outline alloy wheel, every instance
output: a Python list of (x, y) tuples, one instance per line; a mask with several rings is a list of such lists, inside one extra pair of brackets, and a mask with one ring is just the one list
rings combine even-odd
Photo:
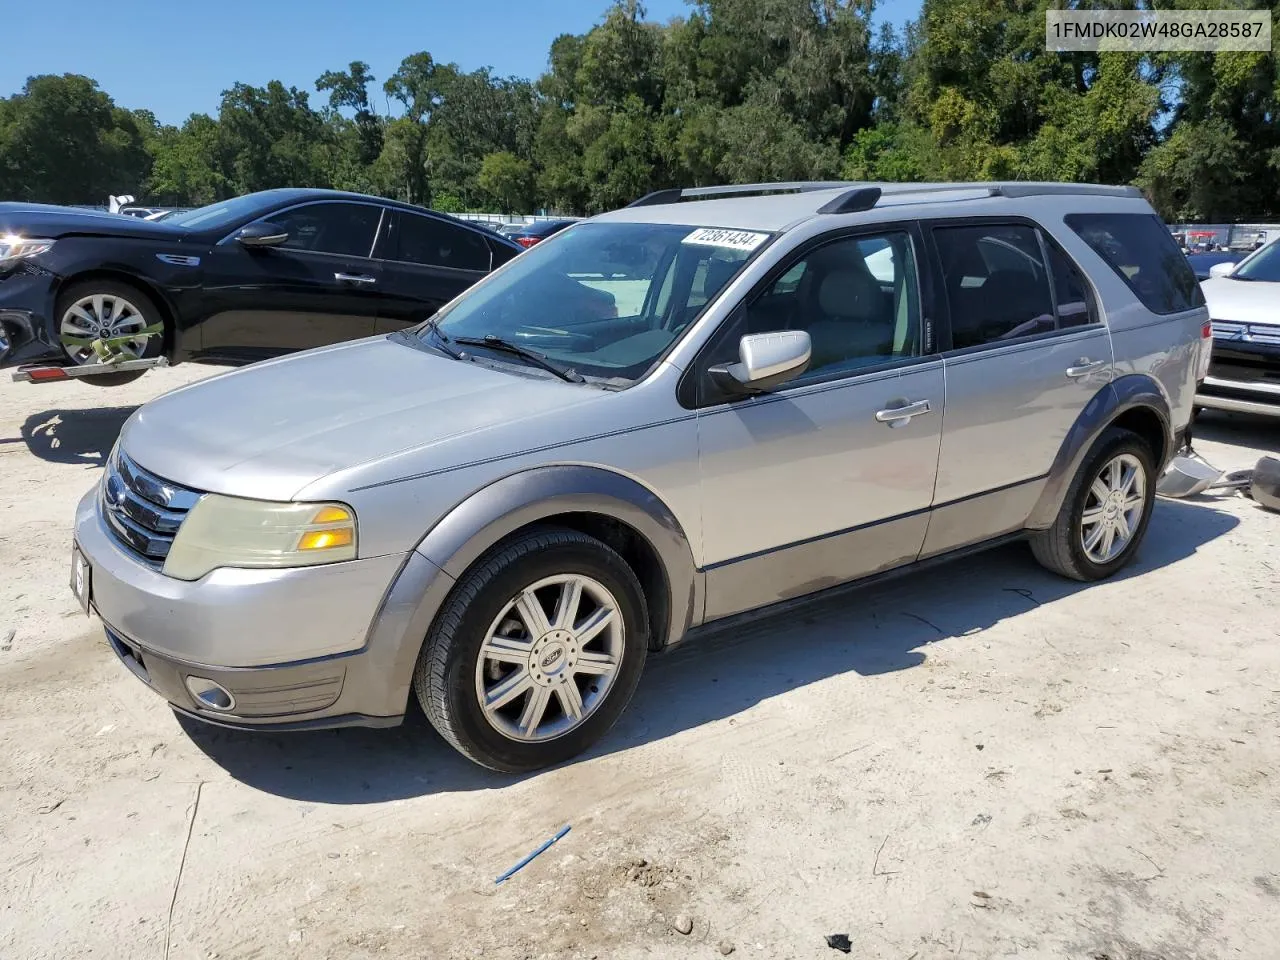
[(1146, 471), (1141, 461), (1134, 454), (1124, 453), (1109, 460), (1101, 469), (1090, 485), (1080, 520), (1081, 545), (1089, 560), (1099, 565), (1111, 562), (1123, 552), (1139, 528), (1146, 505)]
[(550, 740), (576, 729), (604, 702), (619, 672), (624, 651), (624, 621), (614, 595), (598, 581), (583, 575), (567, 574), (545, 578), (528, 586), (508, 602), (489, 627), (479, 651), (475, 673), (475, 691), (485, 719), (496, 731), (513, 740), (531, 742)]
[(97, 362), (97, 357), (93, 350), (81, 341), (103, 338), (120, 338), (136, 332), (138, 336), (120, 342), (115, 346), (130, 359), (140, 358), (145, 351), (150, 334), (141, 333), (149, 323), (139, 309), (123, 297), (112, 294), (95, 294), (80, 298), (65, 311), (61, 319), (60, 334), (66, 354), (78, 365)]

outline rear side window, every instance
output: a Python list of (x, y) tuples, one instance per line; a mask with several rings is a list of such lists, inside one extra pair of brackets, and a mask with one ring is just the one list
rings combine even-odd
[(490, 251), (485, 238), (475, 231), (434, 218), (403, 212), (399, 216), (395, 259), (408, 263), (473, 271), (488, 271), (490, 267)]
[(1161, 315), (1174, 314), (1203, 305), (1205, 301), (1193, 271), (1165, 226), (1156, 216), (1143, 214), (1068, 214), (1064, 220), (1124, 281), (1148, 310)]
[(1051, 332), (1057, 328), (1052, 291), (1038, 235), (1030, 226), (995, 224), (991, 225), (934, 228), (933, 234), (943, 270), (944, 290), (950, 310), (953, 349), (962, 349)]

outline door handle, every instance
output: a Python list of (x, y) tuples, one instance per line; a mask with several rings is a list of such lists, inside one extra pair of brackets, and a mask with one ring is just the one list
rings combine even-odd
[(376, 283), (376, 278), (373, 277), (336, 272), (334, 275), (335, 281), (369, 285)]
[(901, 406), (879, 410), (875, 415), (875, 419), (879, 422), (895, 426), (901, 425), (913, 417), (931, 412), (931, 403), (927, 400), (922, 400), (907, 403)]
[(1087, 357), (1078, 359), (1076, 366), (1069, 367), (1066, 371), (1067, 378), (1077, 379), (1085, 377), (1105, 364), (1105, 361), (1100, 360), (1096, 361), (1090, 361)]

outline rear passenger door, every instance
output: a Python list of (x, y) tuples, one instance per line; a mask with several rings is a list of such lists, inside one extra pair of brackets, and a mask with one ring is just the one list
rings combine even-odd
[(378, 316), (377, 333), (389, 332), (422, 322), (489, 272), (495, 257), (483, 232), (438, 217), (401, 210), (394, 210), (390, 227), (381, 240), (375, 254), (382, 264), (382, 303)]
[(1085, 275), (1043, 230), (1025, 220), (970, 220), (934, 223), (929, 230), (932, 256), (947, 320), (942, 331), (947, 410), (942, 436), (934, 508), (922, 556), (937, 554), (1022, 528), (1068, 431), (1097, 391), (1111, 379), (1113, 358), (1110, 338)]

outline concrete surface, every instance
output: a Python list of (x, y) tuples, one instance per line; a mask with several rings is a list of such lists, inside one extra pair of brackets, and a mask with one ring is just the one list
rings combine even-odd
[[(1007, 548), (747, 629), (654, 661), (627, 716), (589, 758), (537, 776), (514, 780), (480, 771), (447, 749), (420, 717), (400, 730), (245, 736), (185, 725), (111, 657), (97, 623), (80, 615), (67, 588), (71, 512), (135, 404), (213, 370), (181, 366), (121, 388), (0, 383), (0, 958), (717, 957), (731, 946), (736, 956), (830, 958), (824, 935), (847, 932), (857, 958), (1053, 957), (1116, 960), (1275, 958), (1280, 937), (1280, 645), (1280, 518), (1239, 497), (1160, 503), (1138, 563), (1117, 580), (1086, 588), (1042, 573), (1021, 547)], [(1199, 449), (1224, 470), (1250, 466), (1262, 451), (1280, 451), (1280, 424), (1216, 416), (1201, 426)], [(493, 879), (567, 823), (572, 832), (505, 885)]]

